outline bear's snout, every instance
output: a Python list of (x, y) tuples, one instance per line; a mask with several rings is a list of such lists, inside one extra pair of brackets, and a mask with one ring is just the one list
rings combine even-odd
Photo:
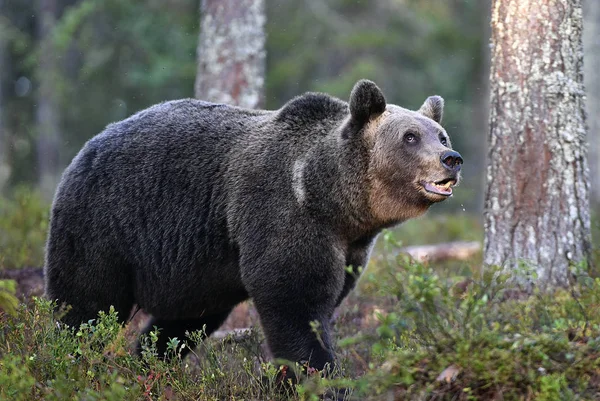
[(448, 150), (443, 153), (440, 157), (440, 161), (445, 168), (453, 172), (459, 172), (463, 163), (462, 156), (457, 152), (452, 150)]

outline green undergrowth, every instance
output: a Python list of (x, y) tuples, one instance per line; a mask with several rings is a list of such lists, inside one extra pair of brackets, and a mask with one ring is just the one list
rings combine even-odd
[(49, 205), (37, 191), (24, 187), (19, 187), (9, 196), (0, 196), (0, 268), (42, 267), (43, 263), (44, 250), (49, 218)]
[[(573, 269), (574, 280), (571, 288), (549, 293), (535, 291), (530, 297), (507, 283), (508, 276), (499, 270), (489, 269), (485, 273), (450, 277), (438, 275), (435, 269), (398, 257), (387, 269), (381, 268), (374, 274), (367, 271), (359, 289), (344, 306), (337, 323), (339, 366), (337, 374), (324, 380), (316, 371), (305, 377), (294, 395), (285, 395), (276, 383), (277, 369), (264, 355), (264, 341), (259, 329), (241, 339), (202, 340), (202, 332), (189, 333), (189, 339), (172, 339), (170, 347), (175, 358), (169, 363), (157, 358), (154, 345), (156, 332), (146, 338), (142, 360), (131, 355), (132, 335), (118, 321), (114, 312), (105, 313), (75, 330), (58, 327), (52, 315), (53, 304), (41, 298), (18, 307), (16, 315), (0, 314), (0, 400), (317, 400), (337, 389), (348, 389), (347, 400), (595, 400), (600, 393), (600, 279), (591, 277), (580, 269)], [(195, 346), (192, 355), (183, 360), (177, 357), (181, 346)], [(368, 313), (359, 309), (371, 304), (375, 323), (370, 327)]]
[(20, 305), (17, 316), (2, 315), (0, 338), (0, 400), (196, 400), (219, 400), (266, 399), (277, 396), (275, 383), (276, 367), (257, 357), (256, 348), (260, 341), (255, 332), (244, 342), (200, 341), (201, 333), (191, 333), (187, 344), (199, 344), (192, 356), (182, 361), (177, 355), (184, 343), (174, 338), (170, 344), (173, 359), (170, 363), (157, 358), (155, 344), (158, 332), (151, 333), (144, 341), (143, 358), (138, 358), (131, 355), (131, 338), (119, 323), (115, 312), (100, 313), (98, 319), (81, 325), (78, 329), (60, 328), (52, 316), (53, 304), (43, 299), (36, 299), (29, 305)]
[[(368, 399), (445, 400), (595, 400), (600, 397), (600, 279), (591, 277), (580, 269), (573, 268), (574, 281), (571, 288), (550, 292), (535, 291), (530, 297), (508, 282), (508, 275), (497, 269), (489, 269), (481, 276), (442, 278), (433, 268), (400, 260), (393, 269), (380, 270), (380, 277), (369, 277), (379, 283), (377, 290), (381, 297), (394, 297), (394, 307), (379, 315), (380, 324), (375, 334), (341, 341), (350, 347), (359, 342), (369, 342), (374, 359), (367, 373), (354, 381), (355, 391)], [(377, 398), (374, 393), (390, 398)]]

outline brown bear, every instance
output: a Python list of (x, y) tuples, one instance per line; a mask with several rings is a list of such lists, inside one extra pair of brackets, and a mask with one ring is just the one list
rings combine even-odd
[[(270, 348), (275, 357), (292, 361), (307, 361), (318, 370), (334, 360), (329, 322), (335, 309), (354, 286), (356, 275), (347, 272), (346, 266), (366, 266), (375, 237), (381, 230), (422, 214), (432, 205), (449, 197), (458, 179), (463, 159), (452, 149), (449, 137), (441, 126), (443, 99), (437, 96), (429, 97), (418, 112), (387, 104), (381, 91), (372, 81), (360, 80), (352, 90), (349, 103), (322, 93), (308, 93), (295, 98), (276, 111), (252, 110), (190, 99), (161, 103), (111, 125), (87, 143), (64, 172), (53, 203), (45, 266), (46, 294), (51, 299), (72, 306), (63, 321), (74, 326), (113, 306), (125, 320), (135, 303), (154, 317), (147, 328), (160, 327), (159, 351), (164, 354), (168, 338), (184, 338), (185, 332), (205, 328), (208, 335), (219, 327), (235, 305), (249, 298), (253, 299)], [(313, 321), (320, 323), (319, 340), (311, 328)]]

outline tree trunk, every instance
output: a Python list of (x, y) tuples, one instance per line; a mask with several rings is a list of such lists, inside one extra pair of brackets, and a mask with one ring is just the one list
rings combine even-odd
[[(262, 106), (266, 55), (264, 26), (266, 21), (264, 0), (201, 0), (201, 11), (200, 33), (197, 51), (198, 60), (195, 87), (195, 97), (212, 102), (229, 104), (247, 108), (255, 108)], [(242, 320), (244, 328), (255, 314), (247, 301), (237, 306), (223, 325), (227, 327), (238, 327)]]
[(48, 198), (53, 193), (59, 177), (60, 161), (59, 157), (60, 143), (59, 113), (55, 85), (57, 81), (57, 63), (52, 38), (52, 33), (56, 24), (57, 8), (57, 0), (38, 0), (37, 31), (41, 45), (39, 58), (38, 71), (37, 105), (36, 112), (37, 138), (37, 161), (39, 185), (42, 191)]
[(198, 47), (198, 65), (195, 88), (195, 96), (204, 100), (250, 108), (255, 108), (262, 104), (263, 96), (265, 61), (265, 38), (264, 27), (265, 21), (264, 0), (202, 0), (201, 11), (200, 37)]
[(589, 137), (589, 155), (591, 186), (591, 203), (596, 211), (600, 211), (600, 118), (600, 72), (600, 0), (584, 0), (583, 4), (584, 14), (584, 29), (583, 34), (584, 56), (584, 79), (586, 90), (586, 103), (588, 114), (592, 118), (588, 119)]
[[(484, 263), (491, 265), (500, 265), (512, 270), (521, 282), (538, 284), (542, 287), (564, 286), (568, 285), (568, 266), (588, 261), (590, 254), (590, 222), (588, 198), (588, 174), (586, 160), (586, 144), (582, 52), (582, 13), (580, 0), (494, 0), (492, 4), (492, 49), (490, 125), (485, 212), (485, 230)], [(519, 276), (522, 261), (537, 273), (530, 277)]]

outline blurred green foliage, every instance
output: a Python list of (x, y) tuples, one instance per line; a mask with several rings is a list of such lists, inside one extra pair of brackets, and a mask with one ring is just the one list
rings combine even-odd
[(43, 266), (45, 243), (49, 220), (49, 205), (38, 192), (24, 187), (17, 187), (9, 198), (0, 196), (0, 269), (5, 268), (39, 267)]
[(18, 300), (15, 295), (16, 289), (16, 282), (13, 280), (0, 280), (0, 313), (3, 311), (12, 315), (16, 315), (18, 304)]
[[(62, 138), (61, 163), (65, 166), (88, 139), (102, 130), (108, 123), (122, 119), (145, 107), (168, 99), (192, 96), (195, 76), (195, 54), (198, 20), (198, 2), (189, 0), (149, 1), (89, 0), (58, 0), (58, 18), (52, 37), (43, 39), (52, 41), (59, 64), (52, 98), (59, 104)], [(41, 39), (36, 36), (35, 25), (38, 12), (34, 0), (6, 0), (0, 20), (0, 32), (8, 32), (9, 54), (7, 68), (0, 72), (5, 88), (9, 88), (2, 111), (9, 137), (8, 157), (12, 172), (10, 184), (35, 183), (35, 94), (38, 87), (38, 75), (51, 73), (37, 69)], [(15, 83), (20, 77), (31, 82), (31, 89), (18, 96), (15, 91)]]
[(431, 244), (454, 241), (483, 241), (483, 228), (479, 217), (471, 213), (461, 212), (453, 214), (435, 214), (431, 215), (427, 214), (418, 218), (409, 220), (403, 223), (399, 226), (393, 229), (394, 239), (404, 246)]
[[(267, 35), (266, 108), (277, 108), (292, 97), (309, 90), (325, 91), (346, 100), (353, 85), (359, 78), (369, 78), (377, 82), (386, 93), (389, 102), (417, 109), (428, 95), (441, 94), (446, 100), (445, 125), (452, 136), (455, 147), (465, 155), (465, 183), (452, 202), (447, 202), (442, 208), (457, 210), (464, 204), (474, 211), (481, 206), (480, 175), (483, 165), (484, 132), (475, 132), (477, 121), (486, 118), (478, 107), (484, 95), (484, 44), (487, 40), (485, 29), (487, 23), (486, 2), (475, 0), (440, 1), (434, 0), (379, 1), (333, 0), (321, 1), (267, 0)], [(11, 167), (10, 184), (36, 183), (35, 106), (40, 73), (55, 76), (53, 99), (58, 103), (62, 139), (61, 164), (65, 166), (88, 139), (102, 130), (104, 126), (160, 101), (192, 96), (196, 69), (196, 49), (199, 21), (198, 0), (152, 0), (148, 1), (96, 0), (57, 0), (57, 22), (51, 38), (39, 38), (36, 34), (37, 3), (32, 0), (5, 0), (0, 11), (0, 31), (8, 42), (7, 65), (0, 72), (4, 101), (1, 107), (8, 136), (8, 162)], [(41, 39), (52, 41), (58, 61), (57, 72), (41, 71), (37, 68)], [(31, 88), (19, 94), (15, 91), (17, 82), (31, 82)]]

